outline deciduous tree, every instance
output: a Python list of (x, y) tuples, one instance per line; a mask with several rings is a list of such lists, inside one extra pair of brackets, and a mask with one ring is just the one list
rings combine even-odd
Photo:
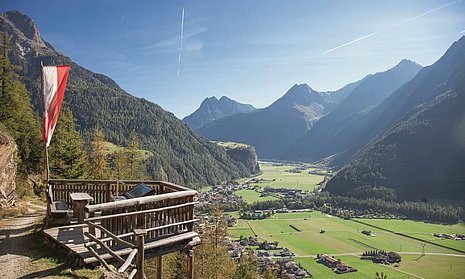
[(91, 160), (91, 168), (90, 175), (95, 179), (109, 179), (111, 174), (109, 166), (108, 158), (105, 143), (105, 139), (103, 131), (100, 129), (96, 129), (93, 140), (91, 144), (92, 145)]

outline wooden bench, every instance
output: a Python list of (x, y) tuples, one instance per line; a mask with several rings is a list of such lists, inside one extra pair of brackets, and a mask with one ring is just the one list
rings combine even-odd
[(50, 184), (48, 187), (46, 198), (47, 196), (47, 203), (48, 205), (47, 212), (48, 210), (46, 226), (55, 225), (66, 225), (70, 223), (70, 219), (68, 215), (69, 212), (67, 202), (64, 200), (53, 200), (53, 190)]

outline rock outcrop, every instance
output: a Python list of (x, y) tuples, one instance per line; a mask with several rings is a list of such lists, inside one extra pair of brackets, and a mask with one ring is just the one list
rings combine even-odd
[(251, 172), (251, 174), (255, 174), (260, 172), (257, 155), (254, 147), (250, 145), (238, 143), (230, 142), (216, 142), (225, 149), (227, 153), (232, 159), (245, 165)]
[(10, 206), (14, 204), (16, 200), (16, 192), (15, 194), (16, 184), (15, 182), (16, 178), (16, 170), (17, 168), (15, 160), (17, 149), (16, 143), (14, 141), (8, 134), (6, 129), (0, 122), (0, 207), (6, 207)]

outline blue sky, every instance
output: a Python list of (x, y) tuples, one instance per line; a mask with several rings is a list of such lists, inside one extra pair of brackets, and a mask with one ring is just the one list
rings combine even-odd
[[(233, 99), (260, 107), (265, 107), (281, 96), (295, 83), (307, 83), (317, 91), (335, 90), (368, 74), (391, 68), (405, 57), (425, 66), (434, 63), (454, 41), (465, 35), (465, 1), (439, 0), (320, 0), (276, 1), (272, 0), (198, 1), (141, 1), (111, 0), (88, 1), (52, 0), (46, 1), (14, 0), (0, 0), (0, 11), (17, 9), (32, 17), (46, 40), (81, 65), (93, 71), (105, 74), (115, 79), (120, 86), (131, 94), (153, 101), (181, 118), (193, 112), (205, 97), (226, 95)], [(181, 63), (178, 63), (180, 44), (182, 8), (185, 12)]]

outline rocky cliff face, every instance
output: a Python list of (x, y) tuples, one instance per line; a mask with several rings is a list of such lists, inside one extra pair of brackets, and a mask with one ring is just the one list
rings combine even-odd
[(250, 170), (251, 174), (255, 174), (260, 172), (257, 155), (254, 146), (239, 143), (229, 142), (217, 142), (217, 144), (221, 146), (225, 149), (227, 153), (234, 161), (239, 162), (246, 166)]
[(15, 191), (16, 187), (15, 181), (16, 177), (16, 165), (15, 158), (17, 150), (16, 144), (12, 138), (8, 134), (5, 127), (0, 123), (0, 207), (6, 207), (10, 206), (14, 204), (16, 200), (16, 195)]

